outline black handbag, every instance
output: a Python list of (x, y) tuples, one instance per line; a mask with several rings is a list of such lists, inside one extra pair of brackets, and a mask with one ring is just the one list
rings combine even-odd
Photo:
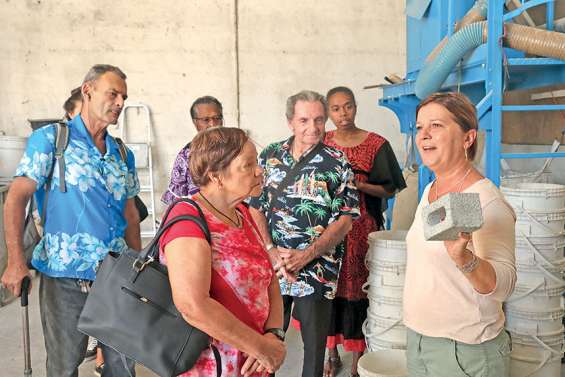
[[(139, 214), (140, 219), (140, 223), (147, 218), (149, 214), (148, 210), (146, 206), (140, 197), (137, 194), (134, 198), (134, 202)], [(115, 140), (118, 146), (118, 150), (123, 161), (127, 163), (127, 148), (125, 144), (121, 138), (116, 137)]]
[[(174, 202), (167, 210), (163, 218), (166, 219), (172, 208), (179, 202), (188, 202), (198, 209), (199, 217), (184, 215), (170, 219), (166, 224), (162, 224), (153, 240), (140, 252), (130, 249), (121, 253), (110, 252), (100, 266), (78, 322), (78, 330), (97, 339), (103, 344), (146, 366), (160, 376), (167, 377), (176, 376), (192, 368), (202, 352), (209, 346), (209, 336), (186, 322), (174, 305), (166, 266), (161, 265), (158, 261), (159, 240), (164, 231), (179, 221), (193, 221), (201, 228), (210, 243), (210, 234), (202, 212), (196, 203), (189, 199), (183, 198)], [(212, 347), (216, 360), (217, 374), (221, 377), (221, 360), (216, 348)]]
[(137, 194), (134, 198), (135, 205), (139, 213), (140, 221), (140, 223), (147, 218), (149, 214), (146, 206), (139, 196)]

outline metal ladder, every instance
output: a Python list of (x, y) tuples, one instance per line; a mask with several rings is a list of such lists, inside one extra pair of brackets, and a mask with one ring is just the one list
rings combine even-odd
[[(125, 103), (115, 131), (119, 133), (119, 136), (133, 153), (135, 157), (135, 165), (140, 181), (140, 195), (147, 206), (150, 224), (145, 223), (141, 228), (141, 238), (153, 238), (157, 231), (154, 192), (153, 164), (152, 157), (152, 136), (151, 131), (152, 127), (149, 107), (142, 103)], [(144, 125), (146, 129), (145, 138), (144, 142), (128, 142), (127, 137), (127, 111), (130, 109), (136, 109), (143, 112)], [(144, 132), (137, 132), (136, 135), (142, 135)], [(149, 203), (146, 199), (147, 194), (150, 198)]]

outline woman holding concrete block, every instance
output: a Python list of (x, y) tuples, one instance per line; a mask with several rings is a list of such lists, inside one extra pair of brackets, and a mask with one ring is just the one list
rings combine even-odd
[[(407, 237), (407, 266), (404, 293), (404, 322), (407, 328), (407, 358), (410, 377), (429, 376), (439, 377), (472, 376), (502, 377), (509, 376), (509, 369), (511, 344), (509, 335), (504, 329), (504, 315), (501, 304), (513, 291), (516, 278), (514, 249), (515, 243), (515, 214), (496, 186), (477, 171), (472, 163), (475, 156), (478, 124), (475, 107), (464, 95), (457, 93), (436, 93), (425, 99), (417, 108), (417, 130), (416, 143), (423, 163), (434, 172), (437, 179), (426, 187)], [(457, 240), (425, 241), (422, 208), (447, 194), (456, 192), (479, 193), (484, 226), (471, 234), (461, 232)]]

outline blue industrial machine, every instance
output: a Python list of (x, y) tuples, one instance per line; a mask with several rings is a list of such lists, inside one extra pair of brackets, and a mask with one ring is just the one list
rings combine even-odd
[[(503, 105), (503, 95), (505, 91), (532, 88), (565, 83), (565, 51), (558, 51), (565, 46), (563, 40), (554, 41), (552, 53), (544, 56), (553, 56), (558, 58), (540, 57), (527, 57), (526, 52), (502, 46), (510, 33), (521, 34), (525, 28), (527, 33), (533, 31), (534, 44), (547, 45), (547, 34), (537, 35), (539, 29), (529, 28), (511, 23), (514, 18), (535, 7), (545, 7), (545, 30), (538, 33), (547, 33), (554, 30), (555, 0), (525, 0), (513, 1), (517, 6), (512, 10), (506, 9), (504, 0), (407, 0), (407, 73), (404, 82), (385, 86), (379, 104), (392, 110), (400, 120), (400, 131), (413, 141), (415, 136), (415, 110), (420, 100), (435, 91), (451, 90), (463, 92), (475, 103), (480, 122), (480, 129), (485, 131), (485, 175), (499, 186), (501, 173), (500, 159), (565, 157), (565, 152), (555, 153), (502, 153), (502, 111), (548, 111), (565, 110), (565, 105)], [(431, 173), (426, 167), (419, 167), (419, 194), (432, 179)], [(448, 41), (443, 48), (434, 52), (436, 59), (430, 59), (429, 55), (446, 36)], [(461, 27), (463, 19), (472, 13), (479, 18), (471, 21), (469, 25)], [(537, 49), (529, 54), (541, 55)], [(514, 26), (522, 29), (513, 31)], [(459, 31), (455, 26), (459, 22)]]

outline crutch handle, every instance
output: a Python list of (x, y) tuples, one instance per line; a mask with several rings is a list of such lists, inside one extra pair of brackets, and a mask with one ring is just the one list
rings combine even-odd
[(25, 276), (22, 281), (21, 288), (21, 297), (20, 295), (21, 301), (21, 306), (23, 307), (27, 307), (28, 305), (28, 299), (30, 283), (30, 279), (29, 276)]

